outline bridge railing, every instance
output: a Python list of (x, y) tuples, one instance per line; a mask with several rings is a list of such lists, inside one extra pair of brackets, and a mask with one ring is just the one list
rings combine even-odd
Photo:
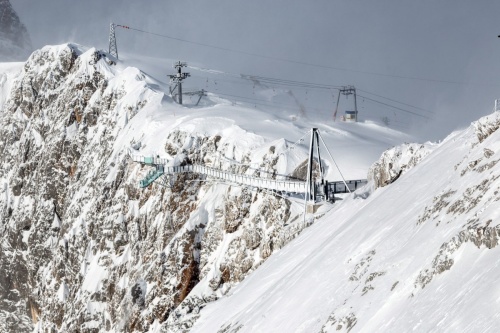
[[(252, 187), (263, 188), (282, 192), (295, 193), (305, 193), (307, 189), (307, 184), (303, 181), (295, 181), (279, 180), (268, 178), (263, 178), (240, 174), (235, 173), (203, 165), (165, 166), (167, 159), (152, 156), (147, 157), (136, 155), (131, 155), (132, 160), (139, 163), (156, 167), (156, 171), (147, 176), (144, 182), (149, 184), (163, 174), (189, 173), (190, 172), (202, 174), (211, 177), (217, 178), (231, 182)], [(326, 189), (330, 194), (339, 193), (346, 193), (354, 191), (358, 188), (366, 184), (367, 180), (349, 180), (346, 187), (343, 181), (331, 182), (327, 182)]]
[(143, 188), (147, 187), (148, 186), (164, 174), (164, 170), (163, 166), (157, 166), (157, 168), (149, 171), (145, 178), (140, 181), (140, 187)]
[(202, 165), (185, 165), (183, 166), (179, 166), (165, 167), (165, 173), (170, 173), (170, 174), (191, 172), (198, 173), (213, 177), (248, 186), (266, 188), (272, 190), (299, 193), (305, 192), (306, 188), (305, 182), (295, 181), (286, 181), (271, 179), (253, 177), (248, 175), (238, 174)]
[(346, 186), (343, 181), (328, 182), (327, 185), (327, 190), (331, 193), (345, 193), (352, 192), (361, 187), (367, 184), (367, 180), (365, 179), (361, 179), (363, 180), (347, 180), (346, 183), (349, 190), (347, 190)]
[(160, 158), (158, 155), (157, 157), (151, 156), (131, 155), (130, 156), (132, 160), (132, 161), (143, 164), (148, 165), (153, 165), (151, 166), (158, 165), (163, 165), (167, 164), (168, 160), (165, 158)]

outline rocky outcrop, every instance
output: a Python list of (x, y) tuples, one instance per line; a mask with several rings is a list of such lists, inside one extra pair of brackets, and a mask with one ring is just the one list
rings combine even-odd
[(408, 171), (416, 165), (434, 150), (435, 145), (429, 143), (423, 144), (404, 144), (390, 149), (384, 152), (378, 161), (373, 164), (369, 169), (367, 179), (374, 182), (375, 188), (383, 187), (392, 183), (397, 180), (400, 176)]
[(477, 138), (479, 143), (483, 142), (487, 138), (493, 133), (500, 128), (500, 113), (498, 111), (488, 116), (484, 117), (479, 120), (472, 123), (473, 128), (474, 127)]
[(479, 249), (483, 246), (489, 249), (495, 248), (498, 244), (498, 240), (500, 239), (500, 226), (490, 227), (489, 224), (493, 221), (488, 221), (485, 226), (471, 227), (461, 231), (447, 242), (443, 243), (436, 257), (434, 258), (430, 267), (423, 270), (419, 273), (414, 283), (415, 287), (423, 289), (428, 284), (438, 275), (452, 268), (454, 261), (453, 256), (459, 249), (467, 243), (472, 243)]
[(352, 312), (342, 317), (338, 318), (333, 314), (329, 317), (327, 323), (321, 328), (321, 333), (334, 332), (349, 332), (353, 329), (357, 322), (357, 319), (354, 313)]

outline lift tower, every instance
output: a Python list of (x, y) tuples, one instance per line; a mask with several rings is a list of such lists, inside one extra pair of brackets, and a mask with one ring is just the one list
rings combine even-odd
[(358, 110), (357, 111), (356, 89), (355, 87), (351, 85), (352, 86), (343, 86), (343, 87), (339, 89), (339, 93), (338, 95), (336, 108), (334, 114), (334, 121), (335, 121), (338, 109), (340, 97), (341, 94), (346, 96), (353, 95), (354, 97), (354, 109), (355, 110), (345, 111), (345, 118), (342, 118), (346, 121), (355, 122), (357, 122)]
[(109, 54), (113, 56), (118, 60), (118, 53), (116, 39), (115, 33), (115, 29), (116, 25), (113, 23), (110, 24), (109, 43)]
[(182, 67), (187, 67), (187, 63), (178, 61), (179, 62), (175, 63), (173, 67), (177, 69), (177, 73), (172, 75), (168, 75), (170, 78), (171, 82), (175, 83), (174, 87), (170, 89), (170, 95), (177, 87), (177, 102), (182, 105), (182, 81), (191, 75), (188, 73), (182, 72)]

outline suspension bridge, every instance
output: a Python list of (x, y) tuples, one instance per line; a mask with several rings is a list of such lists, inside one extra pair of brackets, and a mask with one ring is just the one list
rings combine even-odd
[[(303, 195), (306, 201), (320, 202), (321, 201), (335, 201), (335, 194), (344, 193), (349, 193), (366, 184), (367, 179), (334, 181), (330, 182), (324, 180), (323, 173), (323, 168), (319, 151), (319, 139), (320, 137), (318, 129), (312, 129), (311, 134), (311, 144), (308, 165), (307, 180), (283, 179), (282, 180), (268, 177), (260, 177), (236, 173), (218, 168), (204, 165), (196, 164), (173, 166), (167, 166), (168, 160), (164, 158), (150, 156), (130, 155), (133, 161), (142, 165), (153, 167), (140, 182), (140, 188), (146, 188), (159, 179), (163, 178), (164, 183), (169, 177), (179, 174), (184, 174), (188, 173), (199, 174), (212, 179), (241, 186), (269, 190), (285, 195)], [(313, 179), (313, 156), (315, 143), (317, 149), (319, 169), (319, 175), (318, 179)]]

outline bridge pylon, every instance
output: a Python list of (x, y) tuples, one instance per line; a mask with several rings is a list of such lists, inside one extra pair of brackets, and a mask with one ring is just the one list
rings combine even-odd
[(308, 162), (306, 185), (307, 191), (305, 195), (307, 202), (311, 200), (316, 201), (317, 193), (317, 187), (313, 172), (314, 166), (314, 153), (316, 149), (317, 163), (319, 171), (319, 184), (324, 185), (324, 171), (323, 164), (321, 158), (319, 143), (319, 132), (318, 128), (312, 128), (311, 131), (310, 145), (309, 149)]

